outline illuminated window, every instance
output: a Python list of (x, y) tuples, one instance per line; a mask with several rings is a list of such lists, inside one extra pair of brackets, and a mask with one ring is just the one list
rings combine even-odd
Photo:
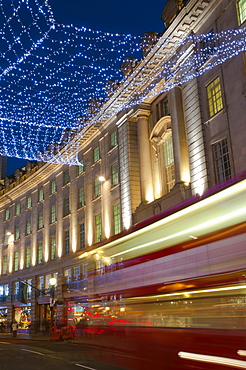
[(15, 240), (18, 240), (20, 237), (19, 225), (15, 225)]
[(68, 184), (70, 180), (69, 177), (69, 171), (68, 170), (64, 172), (63, 177), (63, 185), (64, 185)]
[(67, 284), (68, 283), (71, 282), (72, 278), (71, 279), (72, 276), (71, 269), (65, 269), (64, 271), (64, 275), (66, 279)]
[(69, 197), (65, 197), (64, 199), (63, 208), (63, 216), (65, 216), (69, 215), (70, 212), (69, 207)]
[(169, 191), (174, 187), (175, 183), (175, 175), (174, 160), (173, 149), (172, 134), (170, 134), (165, 141), (163, 145), (164, 156), (164, 160), (165, 172), (166, 180), (167, 192), (171, 192)]
[(94, 181), (94, 194), (95, 198), (99, 197), (101, 194), (101, 183), (98, 177), (96, 177)]
[(39, 212), (41, 213), (38, 213), (38, 229), (42, 229), (43, 227), (43, 212)]
[(69, 230), (66, 230), (64, 233), (64, 242), (65, 250), (65, 254), (69, 254), (70, 252), (70, 243)]
[(99, 214), (95, 216), (95, 230), (96, 242), (98, 242), (102, 240), (102, 225), (101, 214)]
[(20, 214), (21, 210), (20, 203), (17, 203), (15, 206), (15, 215), (16, 215)]
[(56, 191), (56, 182), (54, 179), (52, 182), (51, 180), (50, 187), (50, 194), (54, 194)]
[(116, 146), (117, 146), (117, 135), (116, 131), (115, 131), (111, 133), (110, 136), (110, 148), (112, 148)]
[(39, 189), (38, 192), (38, 201), (40, 202), (44, 200), (44, 193), (43, 189)]
[(5, 220), (8, 220), (10, 217), (10, 211), (11, 210), (7, 209), (5, 211)]
[(54, 205), (52, 205), (50, 209), (50, 223), (54, 223), (56, 220), (56, 206)]
[(100, 152), (99, 147), (98, 145), (95, 149), (94, 147), (93, 154), (93, 161), (94, 163), (98, 161), (100, 158)]
[(31, 197), (28, 197), (26, 200), (26, 207), (27, 209), (31, 208), (32, 204)]
[(7, 267), (8, 267), (7, 262), (8, 260), (7, 255), (4, 255), (3, 258), (3, 274), (7, 274), (7, 270), (8, 272)]
[(26, 235), (30, 235), (31, 233), (31, 219), (27, 219), (26, 222)]
[(216, 114), (223, 109), (222, 92), (221, 90), (220, 79), (221, 78), (217, 77), (207, 86), (207, 95), (208, 101), (209, 113), (210, 117), (212, 117)]
[(43, 242), (38, 242), (38, 255), (37, 253), (38, 260), (38, 264), (41, 264), (43, 261)]
[(84, 162), (82, 159), (80, 162), (80, 165), (77, 166), (77, 175), (79, 175), (83, 173), (84, 173)]
[(4, 235), (4, 244), (8, 244), (9, 235), (8, 234), (8, 230), (5, 230)]
[(53, 259), (55, 259), (56, 255), (56, 239), (54, 236), (50, 238), (50, 257), (51, 261)]
[(227, 140), (226, 138), (212, 145), (215, 164), (216, 179), (218, 183), (222, 181), (231, 177), (231, 170), (229, 154)]
[(27, 247), (25, 253), (25, 262), (26, 268), (30, 267), (31, 265), (30, 247)]
[(79, 226), (79, 233), (80, 249), (86, 248), (85, 247), (85, 227), (84, 223), (81, 223)]
[(120, 206), (118, 203), (117, 205), (113, 206), (113, 214), (114, 230), (114, 234), (117, 234), (121, 232), (121, 228), (120, 213)]
[(78, 206), (79, 208), (84, 206), (85, 205), (84, 192), (84, 187), (83, 187), (79, 189), (78, 190)]
[(18, 252), (14, 252), (14, 271), (18, 271), (19, 267), (19, 253)]
[(239, 25), (240, 25), (245, 22), (246, 18), (246, 0), (238, 0), (237, 3), (237, 9)]
[(118, 185), (119, 181), (118, 165), (118, 162), (114, 163), (111, 167), (111, 182), (112, 186), (114, 186)]

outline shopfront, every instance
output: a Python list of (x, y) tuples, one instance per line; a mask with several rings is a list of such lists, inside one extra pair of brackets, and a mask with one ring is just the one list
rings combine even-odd
[(7, 331), (7, 314), (8, 310), (7, 307), (1, 307), (0, 310), (0, 333), (3, 333)]
[(17, 322), (18, 326), (18, 330), (25, 330), (25, 331), (30, 329), (32, 321), (31, 316), (31, 305), (29, 304), (22, 304), (14, 306), (13, 313), (13, 320), (14, 318)]

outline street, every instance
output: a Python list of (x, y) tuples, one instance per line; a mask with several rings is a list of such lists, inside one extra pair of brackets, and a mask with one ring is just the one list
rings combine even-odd
[(72, 370), (84, 369), (91, 370), (123, 370), (122, 368), (113, 366), (109, 363), (115, 361), (115, 354), (105, 350), (104, 351), (84, 346), (80, 344), (75, 344), (63, 342), (37, 341), (33, 340), (5, 338), (7, 340), (0, 338), (0, 356), (1, 370), (26, 370), (27, 368), (30, 370), (52, 370), (63, 370), (61, 369)]

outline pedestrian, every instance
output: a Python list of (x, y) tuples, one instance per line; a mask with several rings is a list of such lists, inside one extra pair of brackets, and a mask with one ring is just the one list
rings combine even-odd
[(17, 331), (18, 327), (17, 322), (14, 318), (12, 325), (12, 329), (13, 337), (16, 338), (17, 336)]

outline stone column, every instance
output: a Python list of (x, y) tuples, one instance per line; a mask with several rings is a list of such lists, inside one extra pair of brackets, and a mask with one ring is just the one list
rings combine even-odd
[(189, 164), (188, 147), (186, 133), (183, 104), (182, 95), (182, 91), (180, 86), (173, 88), (169, 93), (169, 100), (171, 119), (172, 128), (173, 148), (174, 152), (175, 174), (175, 183), (184, 183), (188, 184), (190, 181), (190, 173)]
[(148, 203), (154, 200), (153, 190), (152, 169), (151, 162), (150, 147), (148, 125), (148, 118), (150, 114), (149, 110), (142, 109), (137, 110), (137, 118), (138, 140), (139, 157), (140, 171), (140, 177), (141, 199), (141, 203)]

